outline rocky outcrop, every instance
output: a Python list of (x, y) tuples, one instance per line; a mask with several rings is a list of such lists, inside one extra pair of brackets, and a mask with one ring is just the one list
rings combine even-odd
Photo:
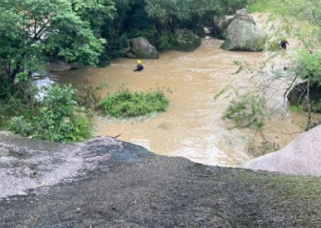
[(241, 9), (236, 12), (235, 15), (227, 15), (219, 17), (214, 17), (213, 32), (218, 36), (223, 36), (224, 38), (224, 33), (225, 31), (232, 22), (234, 20), (240, 20), (248, 22), (252, 24), (256, 25), (255, 21), (253, 17), (254, 16), (249, 15), (245, 9)]
[(79, 63), (68, 63), (61, 60), (55, 59), (51, 59), (48, 61), (48, 65), (46, 67), (46, 71), (51, 72), (59, 72), (68, 70), (73, 69), (77, 69), (83, 67), (83, 65)]
[(255, 22), (253, 16), (249, 15), (246, 10), (247, 9), (240, 9), (242, 10), (238, 10), (235, 15), (234, 14), (233, 20), (240, 20), (248, 22), (255, 25), (257, 24)]
[(306, 132), (301, 135), (290, 144), (277, 152), (271, 153), (255, 159), (244, 164), (243, 167), (248, 169), (257, 170), (263, 170), (272, 172), (276, 172), (288, 174), (301, 175), (306, 175), (321, 176), (321, 142), (320, 138), (321, 134), (321, 125)]
[[(308, 105), (306, 97), (307, 93), (307, 82), (301, 82), (293, 87), (287, 95), (287, 97), (291, 105), (300, 106), (306, 111), (308, 111)], [(317, 86), (318, 85), (314, 85), (310, 87), (310, 99), (312, 103), (312, 107), (311, 107), (313, 112), (321, 112), (321, 87)]]
[(157, 50), (154, 46), (150, 44), (146, 37), (138, 37), (129, 40), (129, 47), (126, 51), (126, 57), (132, 58), (151, 59), (155, 59), (159, 58), (159, 54)]
[(142, 147), (119, 141), (109, 137), (99, 137), (80, 144), (59, 144), (23, 138), (0, 132), (0, 227), (33, 227), (37, 228), (66, 227), (88, 228), (153, 227), (318, 227), (321, 222), (321, 194), (320, 190), (321, 178), (295, 178), (236, 169), (213, 167), (195, 164), (183, 158), (172, 158), (153, 155)]
[(263, 31), (254, 24), (243, 20), (236, 19), (233, 20), (224, 33), (226, 39), (221, 48), (228, 50), (235, 51), (262, 51), (264, 47), (265, 41), (266, 39)]
[(69, 70), (73, 67), (70, 64), (60, 60), (55, 59), (51, 59), (49, 62), (47, 68), (46, 66), (46, 71), (53, 72), (57, 72)]
[(201, 45), (201, 41), (200, 37), (195, 34), (191, 31), (186, 29), (176, 29), (174, 35), (173, 48), (174, 50), (183, 51), (192, 51), (199, 47)]
[(227, 16), (218, 17), (214, 17), (213, 33), (218, 36), (222, 35), (223, 37), (224, 32), (230, 24), (234, 19), (234, 15), (225, 15)]

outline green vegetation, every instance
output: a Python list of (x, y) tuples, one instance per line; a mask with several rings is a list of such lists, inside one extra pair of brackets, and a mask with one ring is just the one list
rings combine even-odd
[(230, 87), (231, 86), (227, 86), (225, 87), (216, 94), (214, 96), (213, 98), (215, 102), (215, 100), (216, 100), (224, 94)]
[(105, 17), (109, 16), (113, 9), (112, 2), (106, 1), (102, 4), (98, 4), (92, 0), (88, 1), (76, 0), (78, 1), (66, 0), (53, 1), (47, 0), (15, 0), (11, 1), (0, 1), (0, 26), (1, 30), (0, 41), (0, 58), (1, 66), (6, 77), (13, 83), (18, 73), (23, 72), (41, 71), (46, 63), (46, 57), (49, 56), (63, 59), (69, 62), (79, 62), (92, 65), (97, 64), (105, 42), (99, 35), (94, 32), (95, 26), (91, 24), (92, 20), (99, 24), (95, 14), (94, 20), (92, 13), (104, 12)]
[(295, 113), (302, 113), (304, 110), (303, 106), (299, 105), (291, 105), (287, 107), (290, 112)]
[[(32, 82), (31, 76), (33, 72), (43, 72), (49, 59), (56, 59), (71, 63), (80, 63), (84, 65), (99, 65), (103, 66), (109, 63), (111, 59), (124, 55), (128, 46), (128, 39), (140, 36), (144, 36), (160, 50), (180, 48), (176, 37), (172, 34), (177, 29), (187, 29), (201, 34), (200, 28), (205, 25), (211, 25), (213, 16), (233, 13), (247, 4), (247, 0), (230, 0), (226, 1), (218, 0), (179, 0), (175, 1), (143, 0), (60, 0), (56, 1), (44, 0), (2, 0), (0, 4), (0, 77), (0, 129), (8, 129), (9, 119), (14, 118), (10, 125), (11, 130), (24, 136), (56, 141), (78, 141), (90, 137), (90, 123), (85, 116), (77, 112), (74, 100), (88, 109), (94, 110), (100, 105), (108, 115), (119, 116), (131, 116), (144, 115), (151, 112), (165, 110), (168, 103), (162, 92), (135, 93), (131, 94), (125, 90), (109, 98), (100, 103), (101, 99), (97, 92), (99, 88), (86, 88), (74, 98), (74, 90), (69, 87), (63, 88), (55, 87), (48, 90), (48, 97), (42, 102), (36, 100), (37, 90)], [(129, 94), (130, 98), (122, 99)], [(118, 105), (109, 106), (114, 103)]]
[(230, 104), (223, 117), (235, 121), (235, 126), (233, 127), (241, 127), (243, 128), (253, 126), (259, 129), (263, 127), (264, 123), (264, 117), (263, 113), (264, 107), (264, 101), (255, 96), (249, 94), (245, 94), (245, 95), (238, 96), (230, 102)]
[(289, 3), (289, 1), (279, 0), (254, 0), (253, 3), (252, 3), (247, 7), (249, 12), (251, 13), (258, 12), (268, 12), (273, 13), (282, 12), (282, 11)]
[(316, 85), (321, 86), (321, 51), (319, 50), (314, 51), (316, 52), (310, 53), (308, 51), (304, 51), (299, 52), (299, 54), (295, 62), (294, 63), (294, 68), (293, 66), (294, 73), (303, 79), (307, 79), (311, 76), (311, 85)]
[(160, 90), (153, 92), (136, 92), (132, 93), (127, 89), (121, 89), (112, 95), (107, 97), (101, 102), (100, 107), (106, 115), (117, 117), (132, 117), (143, 116), (154, 112), (158, 112), (165, 111), (168, 105), (168, 101), (163, 92)]
[(36, 107), (37, 109), (20, 116), (14, 117), (10, 124), (9, 129), (15, 133), (27, 137), (35, 138), (59, 142), (66, 141), (81, 141), (90, 138), (92, 134), (91, 131), (91, 122), (85, 115), (75, 112), (76, 103), (73, 97), (76, 91), (69, 85), (64, 87), (54, 86), (49, 88), (46, 96), (42, 104)]

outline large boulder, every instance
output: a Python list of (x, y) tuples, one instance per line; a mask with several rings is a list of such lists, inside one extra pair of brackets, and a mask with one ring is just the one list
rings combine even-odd
[(252, 24), (256, 25), (255, 21), (254, 20), (253, 16), (249, 15), (246, 10), (247, 9), (240, 9), (242, 10), (238, 10), (235, 15), (234, 14), (233, 20), (236, 19), (246, 21)]
[[(287, 97), (291, 105), (300, 106), (302, 106), (305, 111), (308, 111), (308, 105), (306, 97), (307, 93), (307, 83), (309, 82), (301, 82), (294, 86), (287, 95)], [(314, 85), (310, 87), (310, 99), (312, 103), (312, 111), (315, 112), (321, 112), (321, 87), (316, 85)]]
[(151, 59), (157, 59), (159, 58), (159, 54), (156, 48), (152, 45), (151, 45), (146, 37), (139, 37), (131, 39), (129, 41), (130, 48), (127, 51), (126, 56), (130, 58), (134, 58)]
[(56, 59), (49, 59), (48, 61), (48, 65), (46, 67), (46, 71), (51, 72), (57, 72), (66, 71), (72, 69), (77, 69), (83, 67), (84, 65), (80, 63), (75, 62), (73, 63), (68, 63), (64, 61)]
[(176, 29), (174, 34), (173, 47), (174, 50), (183, 51), (192, 51), (199, 47), (201, 45), (201, 41), (200, 37), (195, 34), (191, 31), (186, 29)]
[(237, 19), (233, 20), (224, 33), (226, 39), (221, 48), (228, 50), (235, 51), (261, 51), (263, 50), (266, 38), (262, 30), (252, 23), (242, 20)]
[(321, 134), (321, 125), (306, 132), (301, 135), (290, 144), (282, 149), (278, 151), (265, 155), (255, 159), (248, 162), (243, 165), (244, 168), (255, 170), (264, 170), (272, 172), (277, 172), (287, 174), (302, 175), (306, 175), (321, 176), (321, 142), (320, 138)]
[(213, 33), (217, 36), (219, 36), (224, 37), (224, 33), (225, 31), (232, 22), (232, 21), (236, 20), (240, 20), (248, 22), (252, 24), (256, 25), (253, 16), (249, 15), (246, 10), (247, 9), (241, 9), (236, 12), (235, 15), (227, 15), (219, 17), (214, 17), (213, 20), (214, 24), (213, 25)]
[(213, 22), (214, 22), (212, 30), (213, 35), (220, 37), (222, 37), (224, 33), (224, 32), (235, 18), (234, 19), (234, 15), (225, 15), (227, 16), (218, 17), (214, 17)]

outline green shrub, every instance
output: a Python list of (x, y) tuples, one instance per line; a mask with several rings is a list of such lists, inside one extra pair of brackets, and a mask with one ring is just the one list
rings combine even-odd
[(132, 93), (127, 89), (121, 89), (112, 95), (107, 97), (101, 102), (100, 107), (104, 113), (104, 114), (115, 117), (132, 117), (143, 116), (155, 112), (165, 111), (168, 105), (168, 101), (164, 94), (160, 89), (154, 92), (136, 92)]
[(14, 84), (10, 83), (10, 80), (6, 79), (3, 75), (0, 75), (0, 129), (3, 130), (7, 129), (9, 121), (13, 116), (27, 115), (34, 110), (35, 106), (35, 95), (38, 91), (35, 85), (29, 80), (20, 76), (25, 76), (25, 74), (18, 74), (16, 80)]
[(69, 141), (81, 141), (91, 137), (91, 122), (87, 117), (75, 112), (76, 103), (73, 97), (76, 91), (70, 85), (62, 87), (54, 86), (49, 88), (46, 97), (41, 105), (34, 113), (13, 118), (8, 129), (15, 133), (27, 137), (35, 138), (58, 142)]
[(159, 50), (170, 50), (174, 49), (174, 39), (173, 35), (169, 32), (165, 31), (163, 31), (160, 36), (159, 39), (159, 41), (158, 46)]
[(223, 118), (227, 118), (233, 120), (235, 123), (235, 127), (241, 127), (243, 128), (253, 126), (259, 129), (263, 127), (264, 123), (264, 117), (263, 112), (264, 104), (263, 100), (259, 99), (258, 97), (247, 94), (237, 97), (236, 99), (232, 100), (228, 108), (225, 112)]
[(304, 111), (304, 107), (301, 105), (290, 105), (289, 107), (288, 105), (288, 109), (290, 112), (297, 113), (302, 113)]

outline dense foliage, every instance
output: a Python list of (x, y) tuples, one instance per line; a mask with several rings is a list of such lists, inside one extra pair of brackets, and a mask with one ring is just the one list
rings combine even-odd
[(321, 68), (320, 64), (321, 58), (321, 54), (319, 50), (321, 45), (321, 18), (320, 1), (314, 0), (276, 0), (272, 1), (264, 0), (257, 0), (248, 8), (252, 11), (269, 12), (271, 21), (277, 19), (278, 23), (278, 26), (273, 28), (275, 32), (271, 35), (270, 40), (273, 41), (288, 37), (292, 38), (299, 42), (295, 42), (294, 54), (292, 57), (292, 63), (287, 68), (288, 75), (294, 76), (292, 87), (296, 84), (299, 84), (293, 89), (289, 88), (290, 92), (288, 96), (292, 105), (295, 105), (296, 107), (291, 106), (291, 110), (303, 110), (308, 112), (308, 122), (306, 127), (307, 131), (313, 124), (311, 122), (311, 112), (321, 112), (321, 76), (320, 72)]
[(154, 92), (136, 92), (132, 93), (127, 89), (121, 89), (112, 95), (107, 97), (101, 102), (100, 107), (106, 115), (117, 117), (132, 117), (143, 116), (155, 112), (165, 111), (168, 105), (168, 101), (163, 92), (159, 90)]
[[(101, 52), (105, 40), (94, 34), (92, 28), (90, 12), (98, 10), (103, 6), (100, 4), (94, 4), (94, 1), (89, 1), (59, 0), (55, 1), (45, 0), (0, 0), (0, 62), (5, 73), (8, 78), (13, 81), (18, 73), (22, 71), (26, 72), (39, 71), (46, 61), (46, 56), (53, 56), (62, 58), (70, 62), (75, 61), (87, 64), (94, 64), (98, 63), (98, 58)], [(104, 12), (107, 13), (113, 9), (109, 5)]]
[(42, 105), (36, 110), (18, 117), (13, 118), (9, 128), (12, 131), (23, 136), (42, 139), (52, 141), (56, 141), (60, 142), (65, 141), (81, 141), (90, 138), (91, 134), (91, 124), (89, 119), (85, 115), (75, 112), (76, 103), (73, 97), (76, 91), (69, 85), (64, 87), (54, 86), (49, 88)]
[[(8, 119), (15, 117), (10, 126), (11, 130), (25, 136), (57, 141), (77, 141), (89, 137), (90, 133), (89, 129), (90, 124), (85, 117), (76, 114), (72, 96), (75, 91), (68, 87), (63, 89), (58, 87), (54, 87), (48, 91), (48, 96), (41, 102), (36, 100), (37, 91), (33, 85), (31, 78), (32, 73), (44, 71), (49, 59), (57, 59), (72, 63), (81, 63), (85, 65), (106, 65), (113, 58), (124, 55), (124, 49), (128, 47), (128, 39), (140, 36), (144, 36), (160, 50), (173, 49), (176, 44), (173, 34), (175, 29), (180, 28), (192, 30), (200, 35), (201, 28), (205, 25), (211, 25), (214, 16), (233, 13), (246, 5), (248, 0), (119, 0), (0, 0), (0, 117), (0, 128), (7, 127)], [(109, 109), (110, 115), (134, 116), (146, 114), (155, 111), (163, 111), (169, 103), (161, 92), (149, 93), (131, 93), (122, 90), (123, 95), (130, 94), (131, 98), (116, 105), (121, 97), (114, 97), (106, 98), (101, 104), (105, 111)], [(94, 89), (79, 100), (85, 102), (87, 107), (96, 107), (99, 102)], [(106, 105), (112, 103), (113, 107)]]

